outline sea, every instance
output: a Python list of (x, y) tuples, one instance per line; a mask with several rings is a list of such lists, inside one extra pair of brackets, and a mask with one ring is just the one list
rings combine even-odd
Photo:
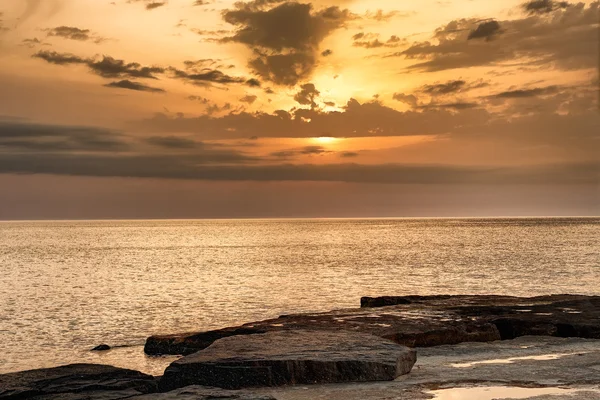
[[(343, 219), (56, 221), (0, 222), (0, 373), (84, 362), (116, 365), (159, 375), (175, 357), (147, 357), (142, 346), (149, 335), (213, 329), (295, 313), (359, 307), (361, 296), (453, 294), (490, 294), (530, 296), (560, 293), (600, 295), (600, 218), (498, 218), (494, 219)], [(89, 349), (105, 342), (114, 349), (100, 354)]]

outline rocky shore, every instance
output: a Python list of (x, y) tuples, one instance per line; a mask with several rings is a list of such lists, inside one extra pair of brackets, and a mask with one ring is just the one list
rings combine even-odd
[(144, 350), (148, 355), (175, 354), (184, 356), (171, 364), (159, 378), (139, 372), (102, 365), (80, 364), (0, 375), (0, 399), (73, 400), (86, 399), (111, 400), (133, 398), (137, 400), (179, 398), (186, 399), (243, 399), (250, 400), (318, 398), (329, 399), (419, 399), (436, 398), (433, 389), (489, 384), (527, 388), (547, 388), (560, 385), (560, 389), (573, 392), (557, 392), (547, 398), (557, 399), (563, 394), (569, 398), (600, 398), (600, 296), (555, 295), (527, 298), (496, 296), (411, 296), (362, 298), (360, 308), (323, 313), (290, 315), (218, 330), (149, 337)]

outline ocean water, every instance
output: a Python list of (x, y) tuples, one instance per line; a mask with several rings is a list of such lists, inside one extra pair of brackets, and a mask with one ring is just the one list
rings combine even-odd
[[(325, 311), (338, 308), (357, 307), (361, 296), (425, 294), (496, 294), (529, 296), (556, 293), (600, 294), (600, 218), (545, 219), (412, 219), (137, 221), (0, 222), (0, 373), (80, 362), (105, 363), (159, 374), (173, 358), (146, 357), (141, 349), (147, 335), (211, 329), (303, 311)], [(105, 353), (93, 353), (88, 350), (101, 342), (120, 347)]]

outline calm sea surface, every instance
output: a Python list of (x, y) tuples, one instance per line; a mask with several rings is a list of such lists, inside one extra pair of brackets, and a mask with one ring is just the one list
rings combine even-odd
[[(600, 218), (589, 219), (442, 219), (148, 221), (38, 222), (0, 222), (0, 373), (77, 362), (106, 363), (160, 374), (171, 358), (144, 357), (141, 346), (150, 334), (210, 329), (302, 311), (318, 311), (359, 306), (360, 296), (423, 294), (479, 294), (536, 295), (556, 293), (600, 294)], [(102, 354), (90, 353), (89, 349), (100, 343), (123, 346)]]

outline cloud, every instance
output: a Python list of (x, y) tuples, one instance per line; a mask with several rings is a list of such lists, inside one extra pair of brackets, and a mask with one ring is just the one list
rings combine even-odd
[(145, 5), (146, 10), (153, 10), (166, 5), (168, 1), (144, 0), (128, 0), (129, 3), (144, 3)]
[(319, 10), (314, 10), (311, 4), (304, 4), (292, 2), (285, 2), (268, 9), (263, 8), (281, 2), (268, 0), (261, 0), (248, 3), (236, 3), (236, 9), (223, 12), (223, 20), (237, 28), (233, 35), (221, 39), (222, 43), (232, 42), (244, 44), (253, 50), (254, 56), (249, 62), (250, 68), (263, 79), (282, 85), (292, 86), (311, 75), (315, 67), (320, 44), (333, 31), (340, 28), (354, 16), (348, 11), (334, 6)]
[(56, 36), (61, 37), (73, 40), (86, 41), (92, 37), (90, 36), (91, 32), (89, 29), (81, 29), (76, 27), (62, 26), (46, 30), (48, 32), (48, 36)]
[(122, 151), (130, 149), (122, 134), (111, 130), (99, 128), (53, 125), (33, 124), (20, 121), (0, 121), (0, 148), (7, 148), (12, 149), (12, 153), (19, 154), (15, 151), (78, 151), (109, 152)]
[(316, 155), (320, 155), (332, 152), (320, 146), (310, 145), (312, 146), (305, 146), (300, 148), (288, 150), (279, 151), (269, 154), (274, 157), (281, 158), (289, 159), (301, 155), (306, 155), (311, 156)]
[[(460, 110), (477, 107), (476, 103), (464, 101), (460, 101), (455, 98), (451, 101), (448, 100), (448, 96), (456, 96), (472, 90), (487, 87), (491, 84), (483, 80), (479, 80), (470, 82), (462, 79), (457, 79), (444, 82), (438, 82), (423, 85), (415, 90), (413, 94), (394, 93), (393, 99), (409, 105), (414, 108), (419, 109), (447, 109)], [(422, 95), (430, 96), (430, 103), (422, 103)], [(438, 101), (440, 97), (445, 99), (443, 102)]]
[(69, 53), (60, 53), (53, 51), (41, 51), (33, 55), (33, 57), (39, 58), (44, 60), (49, 63), (58, 65), (79, 64), (85, 64), (88, 62), (87, 60)]
[(189, 100), (201, 102), (199, 103), (203, 104), (207, 104), (211, 101), (209, 99), (199, 96), (193, 95), (188, 96), (188, 98)]
[(533, 0), (525, 3), (522, 6), (525, 11), (530, 14), (547, 14), (559, 9), (563, 9), (567, 8), (570, 4), (566, 1), (540, 0)]
[(478, 89), (490, 86), (489, 82), (482, 80), (473, 81), (469, 82), (462, 79), (457, 79), (444, 82), (437, 82), (430, 84), (426, 84), (416, 89), (414, 93), (423, 94), (433, 97), (455, 96), (461, 94), (463, 94), (472, 90)]
[(361, 32), (353, 35), (353, 47), (361, 47), (369, 49), (375, 48), (379, 48), (383, 47), (392, 48), (397, 47), (403, 44), (405, 42), (396, 35), (392, 35), (388, 40), (383, 42), (379, 40), (379, 34), (367, 33)]
[(112, 82), (104, 86), (114, 88), (119, 88), (137, 91), (155, 92), (156, 93), (165, 91), (163, 89), (151, 87), (140, 83), (128, 80), (120, 80), (122, 81)]
[(327, 49), (323, 51), (322, 51), (321, 55), (324, 57), (327, 57), (333, 54), (333, 51), (331, 49)]
[[(260, 112), (250, 113), (246, 112), (232, 113), (218, 117), (208, 115), (186, 118), (156, 114), (151, 118), (134, 123), (135, 129), (147, 132), (195, 132), (204, 139), (226, 139), (254, 137), (259, 131), (261, 137), (287, 137), (294, 138), (327, 136), (328, 137), (355, 137), (433, 135), (445, 134), (460, 126), (485, 125), (493, 118), (489, 113), (481, 109), (464, 110), (458, 114), (449, 111), (439, 110), (412, 111), (402, 112), (386, 106), (375, 100), (363, 104), (351, 98), (341, 111), (326, 112), (317, 108), (299, 108), (292, 111), (278, 110), (271, 114)], [(301, 100), (310, 102), (310, 97)]]
[(173, 136), (155, 136), (145, 139), (145, 142), (155, 146), (160, 147), (171, 149), (194, 149), (199, 147), (203, 147), (203, 143), (190, 139)]
[(539, 68), (552, 68), (564, 70), (571, 70), (597, 67), (598, 59), (598, 14), (600, 10), (600, 2), (596, 1), (589, 4), (580, 3), (555, 11), (550, 18), (538, 14), (530, 15), (524, 18), (502, 21), (495, 21), (498, 25), (471, 19), (455, 20), (437, 29), (434, 36), (435, 41), (415, 42), (406, 50), (388, 55), (417, 61), (407, 69), (431, 72), (453, 69), (507, 64), (518, 65), (529, 65)]
[(160, 91), (160, 89), (154, 90), (148, 86), (132, 85), (128, 78), (158, 79), (157, 75), (169, 73), (175, 78), (200, 86), (207, 86), (211, 84), (242, 84), (252, 87), (260, 87), (260, 82), (253, 78), (235, 77), (216, 69), (212, 69), (199, 66), (207, 64), (208, 60), (186, 61), (186, 72), (174, 67), (144, 66), (136, 62), (127, 62), (108, 56), (102, 56), (102, 58), (84, 58), (68, 53), (60, 53), (53, 51), (39, 51), (32, 56), (44, 60), (49, 63), (59, 65), (86, 65), (91, 72), (104, 78), (120, 78), (124, 80), (108, 86), (135, 90)]
[(34, 48), (38, 46), (38, 45), (43, 46), (50, 46), (50, 44), (44, 42), (36, 37), (32, 38), (27, 38), (22, 40), (22, 45), (30, 48)]
[(415, 108), (420, 109), (445, 109), (460, 110), (464, 110), (478, 107), (479, 105), (477, 103), (467, 102), (442, 103), (437, 103), (433, 102), (428, 104), (416, 106)]
[(388, 12), (384, 12), (384, 11), (380, 9), (375, 12), (368, 11), (365, 15), (365, 18), (375, 20), (373, 21), (382, 22), (387, 22), (391, 20), (393, 18), (399, 16), (406, 16), (406, 14), (403, 14), (398, 11), (394, 10)]
[(65, 26), (60, 26), (53, 28), (44, 30), (49, 37), (60, 37), (66, 39), (80, 41), (92, 41), (97, 44), (99, 44), (107, 40), (107, 39), (96, 34), (92, 32), (88, 29), (83, 29), (75, 27)]
[(510, 99), (513, 98), (527, 98), (534, 97), (542, 95), (546, 95), (555, 94), (559, 92), (560, 88), (559, 86), (550, 86), (546, 87), (542, 87), (527, 89), (518, 89), (506, 91), (495, 94), (489, 97), (498, 98)]
[(0, 12), (0, 34), (9, 30), (9, 29), (3, 26), (3, 17), (4, 13), (2, 12)]
[(393, 99), (411, 106), (416, 106), (418, 102), (418, 100), (416, 96), (412, 94), (408, 95), (403, 93), (394, 93), (393, 95)]
[(300, 87), (300, 91), (295, 94), (294, 99), (297, 102), (302, 105), (309, 105), (313, 108), (317, 107), (315, 99), (319, 97), (320, 93), (316, 88), (314, 84), (310, 83), (306, 83)]
[(191, 73), (171, 67), (169, 70), (173, 73), (174, 77), (196, 85), (203, 86), (213, 83), (223, 84), (240, 83), (247, 83), (251, 86), (246, 78), (240, 77), (234, 77), (226, 74), (219, 70), (215, 70), (205, 69), (201, 72)]
[(469, 34), (467, 38), (468, 40), (477, 39), (484, 39), (488, 41), (491, 40), (502, 32), (500, 25), (497, 21), (493, 20), (487, 21), (482, 23), (478, 25), (476, 29), (472, 30)]
[(596, 184), (599, 164), (587, 164), (543, 165), (531, 167), (507, 168), (435, 166), (415, 166), (393, 164), (373, 165), (348, 164), (306, 165), (283, 164), (279, 165), (237, 165), (250, 161), (239, 154), (227, 152), (219, 153), (209, 152), (205, 154), (191, 155), (140, 155), (130, 156), (107, 153), (100, 155), (54, 154), (22, 154), (0, 153), (0, 173), (45, 174), (80, 176), (157, 178), (226, 181), (300, 181), (399, 184)]
[(53, 51), (38, 51), (33, 57), (42, 59), (50, 63), (59, 65), (80, 64), (85, 64), (94, 73), (105, 78), (122, 78), (129, 77), (138, 78), (157, 79), (155, 74), (164, 73), (165, 69), (160, 67), (152, 66), (143, 66), (138, 63), (128, 63), (123, 60), (116, 59), (109, 56), (104, 56), (100, 59), (84, 58), (68, 53), (60, 53)]
[(239, 101), (250, 104), (252, 104), (256, 101), (258, 97), (255, 95), (247, 95), (243, 97), (239, 99)]

